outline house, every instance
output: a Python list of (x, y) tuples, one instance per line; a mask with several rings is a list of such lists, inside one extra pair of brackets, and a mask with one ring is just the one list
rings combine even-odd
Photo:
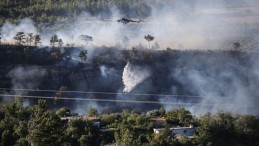
[[(177, 137), (183, 137), (181, 136), (185, 137), (192, 138), (194, 135), (196, 131), (197, 130), (193, 127), (192, 126), (188, 127), (178, 127), (170, 128), (170, 131), (172, 131), (172, 135), (175, 135)], [(160, 128), (156, 129), (153, 129), (155, 134), (158, 134), (164, 130), (164, 128)]]
[(100, 128), (101, 123), (100, 118), (95, 117), (81, 116), (73, 116), (71, 117), (62, 117), (61, 120), (63, 121), (67, 121), (76, 119), (80, 119), (93, 122), (93, 125), (98, 128)]

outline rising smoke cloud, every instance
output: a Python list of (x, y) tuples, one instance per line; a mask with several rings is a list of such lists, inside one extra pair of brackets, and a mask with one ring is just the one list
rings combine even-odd
[(34, 34), (39, 33), (38, 30), (34, 24), (34, 22), (29, 19), (24, 19), (22, 20), (16, 25), (9, 22), (6, 22), (2, 27), (0, 30), (0, 31), (2, 35), (2, 42), (14, 44), (14, 40), (13, 38), (16, 34), (17, 32), (34, 33)]
[[(36, 66), (26, 67), (25, 67), (20, 66), (16, 67), (9, 72), (7, 76), (10, 78), (11, 78), (12, 88), (15, 89), (37, 89), (43, 80), (46, 75), (47, 75), (47, 71), (46, 70)], [(27, 91), (15, 91), (15, 94), (21, 95), (19, 94), (25, 95), (29, 92)]]
[[(29, 91), (23, 89), (37, 89), (47, 75), (47, 70), (36, 66), (29, 66), (25, 67), (21, 66), (16, 66), (18, 67), (15, 67), (11, 70), (9, 72), (6, 76), (11, 79), (11, 88), (12, 90), (10, 92), (4, 93), (7, 94), (24, 95), (28, 95)], [(3, 97), (3, 101), (6, 102), (12, 101), (12, 98), (8, 97)], [(28, 106), (30, 105), (30, 101), (27, 99), (25, 99), (24, 104), (24, 106)], [(19, 90), (20, 89), (22, 90)]]
[[(258, 60), (252, 55), (248, 53), (250, 58), (236, 60), (235, 58), (227, 56), (223, 56), (219, 57), (219, 60), (224, 60), (223, 62), (219, 62), (216, 68), (220, 68), (220, 70), (217, 69), (213, 70), (207, 70), (208, 66), (204, 66), (201, 62), (206, 62), (208, 58), (204, 58), (200, 59), (194, 58), (191, 62), (184, 64), (187, 66), (191, 66), (195, 69), (183, 70), (177, 70), (172, 68), (171, 72), (171, 76), (178, 84), (180, 83), (184, 88), (185, 92), (189, 92), (186, 96), (180, 91), (181, 87), (172, 84), (171, 90), (171, 94), (177, 95), (181, 94), (184, 95), (180, 97), (170, 98), (161, 96), (159, 99), (162, 102), (189, 103), (199, 103), (197, 104), (182, 105), (181, 107), (185, 107), (197, 115), (206, 113), (207, 112), (215, 113), (222, 110), (235, 113), (250, 114), (258, 114), (256, 108), (258, 101), (258, 93), (256, 89), (258, 85), (258, 67), (254, 67), (258, 64)], [(179, 106), (165, 105), (163, 106), (167, 109), (177, 108)], [(246, 65), (242, 65), (242, 63), (237, 63), (237, 62), (246, 61), (247, 63)], [(189, 95), (195, 95), (192, 97), (186, 97)], [(184, 57), (182, 55), (182, 59), (178, 60), (181, 61)], [(246, 56), (245, 52), (243, 55)]]

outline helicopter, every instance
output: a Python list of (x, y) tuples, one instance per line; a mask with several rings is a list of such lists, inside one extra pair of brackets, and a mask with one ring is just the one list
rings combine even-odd
[(118, 23), (122, 23), (124, 25), (130, 23), (138, 23), (143, 22), (145, 21), (141, 19), (137, 20), (134, 20), (123, 17), (123, 18), (117, 20)]
[(82, 35), (79, 37), (81, 40), (88, 41), (93, 41), (93, 37), (88, 35)]

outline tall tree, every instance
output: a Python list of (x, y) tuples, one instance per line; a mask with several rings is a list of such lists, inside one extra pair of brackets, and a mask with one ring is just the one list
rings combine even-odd
[(58, 47), (60, 47), (60, 49), (63, 45), (63, 40), (62, 39), (58, 39)]
[(34, 46), (36, 46), (40, 43), (42, 42), (40, 42), (41, 40), (40, 36), (41, 35), (38, 34), (34, 35)]
[(61, 120), (53, 111), (47, 110), (47, 108), (46, 101), (42, 100), (39, 100), (38, 105), (34, 106), (32, 110), (32, 115), (28, 125), (29, 135), (28, 134), (29, 141), (31, 145), (37, 145), (41, 146), (46, 145), (62, 145), (64, 142), (65, 135), (64, 134), (64, 128), (62, 124), (61, 125)]
[(90, 107), (87, 112), (89, 117), (99, 116), (98, 115), (98, 110), (94, 108)]
[(194, 119), (193, 116), (192, 116), (190, 111), (183, 109), (185, 108), (182, 108), (174, 110), (169, 110), (166, 114), (166, 118), (167, 122), (173, 125), (178, 126), (189, 126), (194, 123)]
[(33, 33), (28, 33), (28, 37), (26, 38), (28, 43), (29, 43), (29, 45), (30, 47), (34, 39)]
[(17, 32), (17, 33), (13, 39), (16, 41), (16, 44), (20, 45), (24, 43), (25, 43), (25, 36), (24, 32)]
[(67, 133), (68, 141), (70, 145), (95, 146), (100, 145), (100, 131), (96, 128), (94, 126), (92, 122), (81, 119), (71, 119), (73, 120), (69, 121), (69, 125), (67, 129)]
[(9, 103), (4, 105), (1, 107), (1, 111), (3, 112), (4, 117), (0, 122), (0, 145), (2, 146), (6, 146), (24, 144), (28, 143), (26, 139), (27, 134), (28, 132), (26, 123), (30, 116), (30, 114), (27, 108), (23, 107), (23, 99), (20, 97), (15, 97), (15, 99), (13, 103)]
[(235, 121), (234, 124), (236, 137), (237, 137), (236, 139), (240, 141), (246, 145), (256, 145), (257, 142), (258, 144), (259, 138), (259, 117), (252, 115), (239, 115)]
[(0, 31), (0, 33), (0, 46), (1, 44), (2, 35)]
[(114, 135), (115, 135), (116, 144), (120, 146), (141, 146), (141, 142), (139, 138), (134, 130), (135, 129), (133, 129), (126, 125), (122, 124), (120, 124), (118, 129), (115, 133)]
[(71, 116), (71, 114), (70, 109), (66, 107), (63, 107), (58, 110), (56, 112), (57, 115), (62, 118), (62, 117)]
[(149, 35), (144, 36), (144, 38), (148, 41), (149, 45), (149, 50), (150, 48), (150, 42), (154, 40), (155, 37), (148, 34)]
[(55, 46), (57, 42), (58, 44), (59, 40), (57, 34), (53, 34), (53, 35), (50, 40), (50, 44), (53, 46)]
[(195, 138), (199, 145), (235, 145), (236, 138), (234, 138), (235, 134), (234, 133), (234, 124), (235, 118), (230, 113), (226, 113), (220, 112), (215, 115), (207, 114), (199, 118), (199, 127), (197, 128), (197, 132)]

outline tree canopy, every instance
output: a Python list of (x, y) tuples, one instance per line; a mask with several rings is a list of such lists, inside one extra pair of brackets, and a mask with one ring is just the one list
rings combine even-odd
[[(61, 108), (56, 111), (48, 108), (46, 100), (38, 100), (38, 104), (28, 107), (23, 107), (23, 98), (17, 96), (12, 103), (2, 104), (0, 112), (0, 146), (8, 146), (12, 145), (19, 146), (37, 145), (41, 146), (46, 145), (69, 145), (92, 146), (97, 146), (112, 143), (123, 146), (161, 146), (159, 145), (168, 146), (175, 145), (180, 146), (189, 145), (187, 146), (205, 145), (258, 145), (259, 133), (259, 117), (252, 115), (238, 115), (225, 112), (221, 112), (214, 114), (208, 113), (199, 117), (194, 117), (190, 111), (182, 108), (165, 111), (163, 108), (154, 110), (152, 114), (143, 114), (135, 108), (130, 112), (126, 109), (119, 113), (102, 114), (98, 113), (96, 109), (89, 107), (90, 115), (100, 117), (101, 127), (105, 127), (104, 131), (94, 125), (94, 121), (91, 121), (83, 117), (77, 117), (71, 118), (70, 108)], [(170, 127), (185, 126), (191, 123), (195, 124), (196, 132), (193, 138), (184, 137), (179, 139), (171, 132)], [(167, 121), (163, 130), (157, 134), (153, 133), (153, 128), (157, 128), (154, 122), (153, 118), (159, 118), (164, 115)], [(70, 118), (66, 119), (68, 115)]]
[(64, 20), (71, 19), (77, 16), (83, 12), (88, 12), (90, 15), (95, 16), (99, 15), (103, 16), (107, 16), (111, 15), (111, 8), (115, 6), (121, 13), (126, 15), (129, 14), (136, 17), (139, 16), (144, 17), (149, 15), (151, 11), (151, 8), (145, 0), (110, 0), (108, 1), (102, 0), (48, 0), (44, 1), (40, 0), (25, 0), (21, 1), (15, 0), (2, 0), (0, 3), (0, 15), (1, 13), (0, 22), (0, 26), (7, 20), (16, 22), (24, 18), (30, 18), (36, 22), (36, 24), (41, 25), (49, 23), (52, 23), (56, 21), (63, 22)]

